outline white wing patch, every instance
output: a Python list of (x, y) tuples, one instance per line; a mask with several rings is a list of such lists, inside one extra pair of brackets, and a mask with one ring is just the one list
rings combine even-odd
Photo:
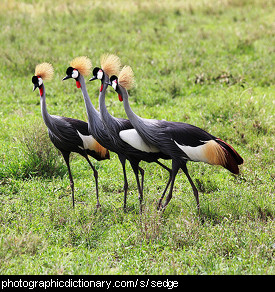
[(205, 154), (205, 145), (207, 144), (200, 145), (195, 147), (183, 145), (178, 144), (174, 139), (175, 144), (191, 159), (189, 160), (196, 161), (200, 161), (208, 163), (208, 160)]
[[(96, 150), (95, 149), (96, 140), (90, 135), (89, 136), (83, 135), (78, 131), (77, 130), (78, 134), (78, 135), (79, 135), (83, 142), (84, 149)], [(83, 148), (79, 146), (79, 148), (83, 149)]]
[(120, 131), (119, 135), (122, 140), (130, 145), (136, 149), (149, 153), (157, 153), (161, 151), (156, 147), (155, 146), (146, 144), (139, 134), (137, 132), (135, 129), (128, 129), (130, 130), (126, 130)]

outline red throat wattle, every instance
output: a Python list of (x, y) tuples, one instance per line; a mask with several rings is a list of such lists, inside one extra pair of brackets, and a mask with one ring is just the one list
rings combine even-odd
[(77, 88), (81, 88), (81, 86), (80, 82), (76, 80), (76, 84)]
[(118, 95), (119, 101), (121, 101), (122, 103), (123, 99), (122, 96), (119, 94)]
[(41, 87), (39, 87), (40, 95), (41, 97), (43, 94), (43, 88)]
[(102, 92), (103, 88), (103, 82), (101, 85), (100, 92)]

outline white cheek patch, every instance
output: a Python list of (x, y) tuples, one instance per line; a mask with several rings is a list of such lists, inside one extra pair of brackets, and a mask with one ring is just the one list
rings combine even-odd
[(78, 79), (79, 74), (77, 70), (75, 70), (77, 69), (73, 70), (72, 74), (72, 78), (76, 79), (77, 77)]
[(112, 84), (113, 89), (116, 90), (117, 84), (117, 82), (115, 81), (113, 81)]
[(97, 74), (97, 77), (100, 81), (103, 77), (103, 71), (101, 70), (99, 70)]
[(41, 86), (43, 82), (42, 78), (39, 77), (38, 80), (38, 85)]

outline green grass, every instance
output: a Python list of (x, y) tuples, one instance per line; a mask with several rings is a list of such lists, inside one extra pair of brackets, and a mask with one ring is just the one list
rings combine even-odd
[[(0, 274), (274, 274), (275, 249), (274, 146), (274, 63), (274, 1), (195, 1), (112, 1), (100, 6), (100, 1), (24, 1), (8, 0), (0, 4), (1, 33), (0, 38), (0, 115), (1, 119), (0, 128)], [(127, 164), (129, 183), (128, 210), (123, 212), (123, 176), (118, 158), (112, 153), (110, 161), (94, 162), (99, 172), (99, 184), (101, 212), (94, 213), (96, 201), (93, 174), (84, 158), (73, 154), (72, 167), (75, 184), (76, 207), (73, 211), (68, 175), (62, 158), (50, 143), (41, 116), (38, 92), (32, 92), (31, 78), (36, 64), (50, 61), (55, 69), (55, 79), (45, 83), (49, 113), (87, 120), (82, 95), (73, 82), (61, 80), (72, 58), (83, 55), (90, 57), (94, 66), (98, 66), (101, 54), (108, 52), (117, 54), (124, 64), (130, 65), (134, 70), (137, 85), (130, 93), (131, 106), (141, 117), (187, 122), (200, 127), (228, 142), (241, 154), (245, 161), (239, 176), (232, 175), (224, 169), (200, 163), (188, 163), (189, 172), (200, 192), (201, 212), (204, 224), (199, 221), (192, 189), (181, 171), (176, 180), (173, 198), (163, 214), (157, 212), (156, 205), (168, 178), (167, 173), (154, 164), (141, 164), (145, 171), (144, 212), (140, 216), (137, 189), (133, 173)], [(126, 117), (124, 110), (115, 93), (109, 88), (106, 98), (109, 111), (118, 117)], [(93, 103), (98, 106), (98, 83), (88, 83), (87, 88)]]

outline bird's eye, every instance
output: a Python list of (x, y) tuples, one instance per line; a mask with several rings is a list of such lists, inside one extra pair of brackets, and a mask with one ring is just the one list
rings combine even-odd
[(103, 71), (101, 70), (99, 70), (97, 74), (97, 79), (101, 80), (103, 77)]
[(72, 78), (74, 78), (74, 79), (78, 78), (79, 74), (78, 70), (74, 69), (72, 73)]

